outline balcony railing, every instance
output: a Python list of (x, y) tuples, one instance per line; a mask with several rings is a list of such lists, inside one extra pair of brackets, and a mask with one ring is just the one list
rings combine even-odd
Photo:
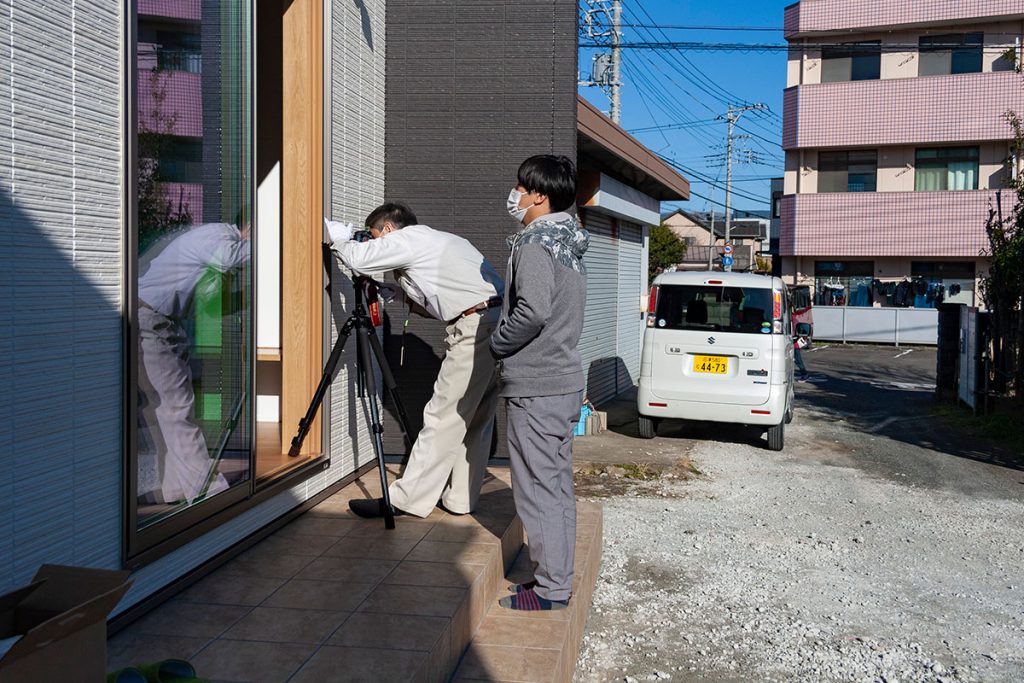
[(815, 32), (872, 30), (872, 29), (914, 25), (921, 26), (951, 24), (970, 19), (1012, 20), (1024, 17), (1024, 11), (1019, 0), (887, 0), (803, 0), (784, 9), (784, 34), (787, 39)]
[(1024, 78), (1015, 71), (899, 79), (827, 83), (796, 86), (785, 91), (783, 105), (783, 147), (787, 149), (930, 143), (974, 142), (1010, 139), (1010, 129), (1001, 116), (1008, 108), (1024, 112)]
[[(988, 246), (985, 227), (990, 205), (995, 206), (996, 189), (971, 191), (843, 193), (784, 195), (781, 208), (780, 253), (784, 255), (833, 256), (906, 256), (977, 257)], [(1002, 190), (1003, 215), (1009, 215), (1014, 196), (1008, 191)]]

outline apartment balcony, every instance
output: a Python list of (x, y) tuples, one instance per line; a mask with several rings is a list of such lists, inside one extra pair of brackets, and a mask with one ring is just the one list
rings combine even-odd
[[(988, 244), (985, 229), (990, 204), (995, 207), (996, 190), (972, 191), (833, 193), (787, 195), (782, 198), (781, 216), (780, 254), (788, 256), (880, 256), (977, 257)], [(1008, 190), (1002, 190), (1003, 214), (1009, 216), (1013, 196)]]
[(846, 0), (803, 0), (784, 9), (784, 36), (790, 40), (808, 35), (831, 32), (872, 31), (880, 29), (924, 27), (955, 24), (968, 20), (1002, 21), (1024, 19), (1024, 11), (1019, 0), (942, 0), (860, 0), (853, 2)]
[[(155, 70), (140, 70), (138, 82), (138, 111), (140, 131), (185, 137), (203, 137), (202, 106), (202, 74), (185, 71)], [(141, 62), (145, 53), (140, 49), (139, 58)]]
[(783, 149), (897, 145), (902, 144), (976, 142), (1010, 139), (1010, 129), (1001, 116), (1007, 109), (1024, 110), (1024, 89), (1020, 74), (1009, 71), (897, 79), (827, 83), (795, 86), (784, 91), (783, 108)]
[(173, 19), (185, 21), (201, 21), (201, 0), (139, 0), (137, 12), (140, 17), (157, 17), (165, 19)]

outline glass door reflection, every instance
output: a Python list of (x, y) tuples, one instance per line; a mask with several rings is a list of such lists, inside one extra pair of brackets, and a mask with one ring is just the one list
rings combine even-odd
[(251, 146), (251, 9), (248, 2), (204, 0), (194, 3), (139, 3), (137, 25), (137, 66), (135, 70), (137, 171), (136, 175), (137, 313), (138, 430), (137, 437), (137, 529), (151, 526), (234, 487), (249, 485), (252, 446), (251, 421), (252, 332)]

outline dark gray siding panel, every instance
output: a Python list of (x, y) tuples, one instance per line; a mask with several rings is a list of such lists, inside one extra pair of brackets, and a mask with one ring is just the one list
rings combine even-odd
[[(566, 0), (538, 3), (468, 0), (388, 0), (387, 9), (385, 198), (407, 202), (423, 223), (467, 237), (503, 273), (507, 257), (506, 237), (518, 228), (504, 209), (520, 161), (536, 153), (559, 153), (575, 158), (576, 132), (576, 1)], [(405, 367), (397, 365), (402, 313), (394, 309), (385, 341), (414, 429), (420, 428), (422, 408), (429, 397), (443, 356), (443, 323), (415, 318), (406, 336)], [(389, 453), (401, 450), (397, 427), (390, 418), (385, 428)]]

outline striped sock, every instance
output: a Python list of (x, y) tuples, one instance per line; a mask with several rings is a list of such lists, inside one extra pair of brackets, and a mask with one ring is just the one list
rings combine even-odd
[(499, 600), (499, 605), (509, 609), (523, 611), (535, 611), (558, 610), (567, 608), (568, 604), (568, 600), (561, 601), (557, 600), (548, 600), (536, 594), (534, 588), (527, 588), (513, 595), (505, 597)]

